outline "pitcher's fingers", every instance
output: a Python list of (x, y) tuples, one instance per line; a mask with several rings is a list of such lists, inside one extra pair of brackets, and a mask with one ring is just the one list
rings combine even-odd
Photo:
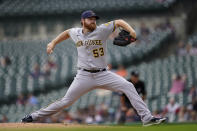
[(50, 53), (52, 49), (49, 47), (47, 47), (47, 53)]
[(51, 54), (51, 50), (47, 49), (47, 54)]

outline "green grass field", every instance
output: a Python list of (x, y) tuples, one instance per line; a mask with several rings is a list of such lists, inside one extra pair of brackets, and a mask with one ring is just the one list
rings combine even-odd
[(143, 127), (140, 125), (129, 125), (125, 126), (113, 125), (108, 126), (104, 125), (98, 126), (100, 125), (78, 125), (70, 124), (72, 125), (56, 124), (41, 124), (35, 123), (31, 124), (15, 123), (7, 123), (5, 124), (0, 124), (0, 131), (197, 131), (197, 123), (193, 123), (187, 124), (183, 123), (177, 124), (166, 124), (158, 125), (147, 127)]

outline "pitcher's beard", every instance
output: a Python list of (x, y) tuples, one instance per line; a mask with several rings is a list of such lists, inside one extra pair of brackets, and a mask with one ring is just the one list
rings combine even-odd
[(92, 32), (93, 31), (96, 29), (96, 24), (92, 23), (93, 24), (88, 24), (84, 23), (85, 28), (86, 28), (90, 31)]

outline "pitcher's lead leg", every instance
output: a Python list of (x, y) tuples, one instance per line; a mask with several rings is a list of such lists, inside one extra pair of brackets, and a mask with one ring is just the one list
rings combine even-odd
[(126, 95), (129, 99), (131, 103), (136, 110), (140, 116), (143, 123), (151, 120), (154, 117), (151, 114), (151, 113), (144, 102), (138, 94), (135, 88), (132, 83), (129, 82), (120, 76), (112, 72), (108, 71), (104, 73), (102, 74), (104, 75), (99, 75), (98, 78), (100, 82), (97, 83), (100, 85), (101, 87), (101, 85), (105, 86), (105, 89), (108, 89), (114, 91), (122, 92), (126, 94)]

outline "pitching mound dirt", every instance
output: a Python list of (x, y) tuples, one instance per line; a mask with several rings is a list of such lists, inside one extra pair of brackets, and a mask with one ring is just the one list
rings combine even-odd
[[(87, 127), (98, 127), (96, 126), (98, 125), (87, 125), (71, 124), (55, 123), (51, 124), (45, 123), (1, 123), (0, 126), (0, 128), (17, 128), (15, 129), (20, 128), (71, 128), (75, 127), (77, 128), (84, 127), (82, 128)], [(107, 127), (105, 126), (98, 126), (99, 127)]]

